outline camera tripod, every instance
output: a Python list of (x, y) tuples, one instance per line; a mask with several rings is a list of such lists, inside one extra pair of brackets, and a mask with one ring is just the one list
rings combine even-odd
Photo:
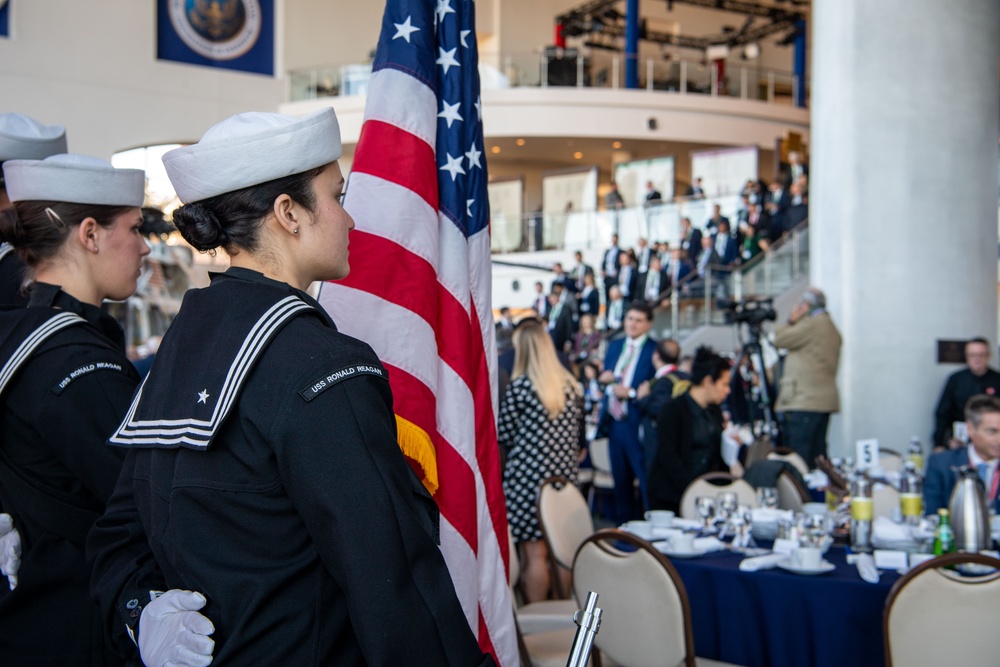
[[(778, 434), (778, 428), (773, 408), (775, 391), (767, 375), (763, 354), (763, 343), (768, 340), (762, 335), (761, 323), (746, 323), (747, 337), (743, 338), (743, 325), (737, 321), (737, 335), (741, 345), (741, 349), (737, 364), (734, 368), (734, 373), (741, 373), (744, 359), (750, 362), (752, 373), (756, 375), (758, 381), (755, 387), (751, 377), (749, 382), (742, 378), (741, 385), (747, 408), (747, 416), (756, 436), (769, 436), (772, 442), (776, 441)], [(759, 430), (756, 426), (760, 423)]]

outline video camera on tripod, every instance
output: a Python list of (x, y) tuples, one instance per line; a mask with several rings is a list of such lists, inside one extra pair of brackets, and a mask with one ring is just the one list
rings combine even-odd
[(719, 299), (717, 303), (718, 308), (726, 313), (727, 322), (738, 324), (745, 323), (752, 327), (758, 327), (767, 321), (775, 321), (778, 317), (773, 305), (773, 298), (765, 298), (761, 299), (746, 299), (742, 301), (736, 301), (725, 299)]

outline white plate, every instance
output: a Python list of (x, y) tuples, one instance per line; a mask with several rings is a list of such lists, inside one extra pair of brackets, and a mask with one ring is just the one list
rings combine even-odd
[(679, 559), (690, 559), (700, 557), (705, 555), (706, 551), (697, 550), (689, 552), (674, 552), (663, 550), (660, 551), (662, 553), (670, 558)]
[(815, 575), (827, 573), (837, 569), (834, 564), (824, 560), (818, 568), (802, 568), (792, 565), (789, 561), (779, 562), (776, 567), (798, 574), (809, 575)]

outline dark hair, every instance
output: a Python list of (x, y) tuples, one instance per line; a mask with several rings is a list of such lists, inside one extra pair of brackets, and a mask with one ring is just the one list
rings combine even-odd
[(663, 363), (668, 364), (674, 364), (678, 363), (681, 349), (679, 344), (674, 339), (665, 339), (658, 342), (656, 352)]
[(977, 337), (967, 341), (965, 345), (972, 344), (982, 344), (988, 348), (991, 346), (987, 338), (981, 337)]
[(187, 204), (174, 211), (173, 222), (185, 240), (199, 251), (208, 251), (221, 247), (231, 254), (236, 248), (252, 252), (258, 249), (261, 223), (271, 211), (275, 200), (282, 194), (287, 194), (291, 199), (311, 212), (315, 205), (315, 194), (311, 184), (325, 167), (318, 167), (311, 170)]
[(63, 245), (70, 233), (71, 227), (78, 224), (88, 217), (93, 218), (103, 227), (111, 227), (117, 217), (135, 208), (130, 206), (113, 206), (36, 200), (17, 202), (0, 214), (0, 240), (12, 244), (23, 262), (30, 268), (35, 268), (42, 262), (55, 256)]
[(693, 361), (691, 372), (691, 381), (694, 386), (700, 385), (706, 377), (710, 377), (715, 382), (730, 370), (730, 362), (716, 353), (711, 347), (705, 346), (701, 346), (696, 349)]
[(986, 413), (1000, 413), (1000, 397), (983, 394), (971, 396), (964, 406), (965, 421), (977, 428), (981, 422), (982, 415)]
[(643, 313), (648, 321), (652, 322), (654, 316), (652, 307), (647, 302), (639, 300), (631, 302), (626, 310), (626, 314), (630, 311), (637, 311)]

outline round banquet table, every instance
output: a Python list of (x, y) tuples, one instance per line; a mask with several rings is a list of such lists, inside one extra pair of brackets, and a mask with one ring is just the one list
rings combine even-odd
[(884, 665), (882, 614), (885, 600), (892, 585), (900, 577), (896, 572), (883, 571), (878, 584), (863, 582), (854, 566), (847, 564), (845, 547), (834, 545), (824, 557), (836, 566), (836, 571), (814, 576), (796, 574), (778, 568), (754, 572), (743, 572), (738, 569), (742, 556), (728, 552), (717, 552), (693, 559), (671, 559), (686, 588), (691, 608), (696, 655), (750, 667), (879, 667)]

